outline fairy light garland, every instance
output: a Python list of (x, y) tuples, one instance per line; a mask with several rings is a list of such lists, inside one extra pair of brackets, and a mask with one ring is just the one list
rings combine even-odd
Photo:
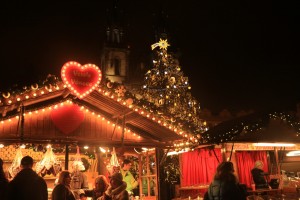
[(174, 132), (180, 135), (183, 135), (184, 137), (189, 139), (191, 143), (192, 142), (196, 143), (199, 141), (195, 137), (194, 135), (186, 133), (182, 131), (179, 132), (177, 127), (173, 125), (168, 123), (163, 119), (161, 117), (157, 116), (153, 113), (148, 112), (148, 111), (141, 108), (137, 105), (129, 104), (127, 104), (126, 100), (123, 99), (112, 94), (110, 94), (114, 91), (109, 91), (104, 89), (100, 87), (98, 90), (98, 92), (102, 93), (106, 96), (107, 96), (123, 105), (125, 105), (132, 109), (134, 111), (140, 114), (141, 115), (151, 119), (155, 122), (159, 124), (161, 126), (168, 128)]
[(235, 126), (228, 130), (224, 129), (224, 132), (217, 135), (211, 135), (207, 133), (204, 133), (201, 138), (200, 143), (201, 144), (217, 144), (231, 141), (236, 137), (238, 137), (241, 133), (245, 134), (249, 134), (253, 133), (258, 132), (266, 127), (270, 119), (275, 120), (280, 120), (295, 130), (296, 132), (295, 136), (298, 137), (300, 136), (300, 123), (294, 115), (289, 114), (285, 112), (273, 112), (271, 113), (264, 115), (266, 116), (259, 117), (255, 120), (251, 122), (240, 122), (235, 125)]
[[(70, 100), (66, 100), (68, 101), (61, 102), (50, 106), (35, 110), (30, 110), (25, 112), (23, 115), (24, 116), (36, 114), (38, 114), (41, 112), (43, 113), (47, 111), (47, 110), (50, 111), (53, 109), (57, 109), (61, 106), (63, 106), (66, 104), (71, 104), (75, 103)], [(113, 127), (117, 125), (113, 123), (112, 123), (100, 114), (97, 113), (93, 111), (91, 111), (84, 106), (77, 104), (79, 106), (81, 110), (85, 111), (85, 113), (89, 113), (96, 118), (100, 119), (100, 120), (105, 122)], [(0, 122), (4, 127), (6, 123), (11, 123), (13, 119), (19, 120), (19, 116), (17, 115), (18, 116), (13, 116), (4, 120), (0, 120), (2, 121)], [(134, 137), (139, 140), (142, 138), (142, 137), (128, 128), (124, 128), (125, 131), (129, 133)], [(116, 128), (121, 129), (121, 125)]]
[[(166, 120), (160, 115), (158, 115), (149, 108), (142, 104), (143, 108), (140, 107), (140, 105), (134, 104), (132, 100), (127, 103), (128, 99), (127, 97), (116, 95), (116, 91), (112, 90), (115, 88), (109, 89), (110, 88), (104, 89), (100, 84), (96, 90), (100, 93), (114, 100), (124, 106), (126, 106), (131, 109), (143, 116), (147, 117), (157, 123), (158, 125), (163, 126), (171, 130), (177, 134), (183, 136), (185, 140), (189, 141), (189, 144), (196, 144), (199, 140), (199, 134), (195, 136), (194, 134), (185, 132), (180, 128), (180, 124), (176, 125), (172, 122), (170, 123)], [(22, 93), (13, 95), (9, 95), (5, 98), (0, 99), (0, 104), (9, 106), (15, 103), (15, 102), (19, 102), (23, 101), (24, 102), (32, 98), (36, 98), (39, 96), (47, 95), (48, 93), (65, 90), (68, 87), (63, 82), (59, 82), (57, 78), (52, 78), (56, 81), (49, 83), (40, 86), (36, 85), (35, 84), (34, 89), (28, 90)], [(45, 111), (45, 108), (33, 111), (34, 113), (43, 112)], [(183, 144), (183, 142), (176, 142), (175, 140), (175, 145)], [(0, 123), (3, 124), (7, 121), (4, 118)], [(12, 117), (8, 119), (9, 123), (14, 117)], [(132, 134), (137, 135), (136, 132)], [(30, 113), (26, 112), (25, 115)], [(50, 106), (48, 109), (52, 109)]]
[(276, 112), (269, 114), (270, 119), (274, 119), (274, 120), (278, 119), (286, 123), (290, 126), (294, 128), (296, 131), (296, 136), (299, 137), (300, 135), (300, 122), (298, 121), (297, 120), (293, 115), (283, 112)]

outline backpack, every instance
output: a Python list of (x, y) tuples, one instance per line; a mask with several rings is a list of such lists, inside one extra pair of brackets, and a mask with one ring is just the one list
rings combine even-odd
[(226, 182), (218, 180), (214, 180), (210, 185), (207, 191), (204, 196), (204, 200), (221, 200), (225, 199), (236, 200), (246, 200), (247, 193), (246, 190), (245, 186), (240, 184), (236, 184), (232, 182)]
[(214, 180), (210, 185), (207, 192), (208, 200), (222, 200), (223, 198), (223, 194), (224, 184), (223, 182), (218, 180)]

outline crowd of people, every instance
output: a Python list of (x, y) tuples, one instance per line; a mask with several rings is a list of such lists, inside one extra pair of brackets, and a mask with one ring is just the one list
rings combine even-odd
[[(215, 175), (212, 182), (211, 182), (207, 191), (204, 196), (204, 200), (246, 200), (247, 195), (247, 190), (245, 185), (239, 183), (238, 179), (234, 173), (234, 166), (232, 162), (228, 161), (224, 161), (218, 165)], [(270, 189), (270, 188), (265, 175), (269, 175), (263, 171), (263, 166), (264, 166), (262, 161), (259, 160), (255, 162), (254, 167), (251, 171), (252, 178), (255, 185), (255, 189)]]
[[(100, 175), (95, 179), (94, 188), (89, 190), (85, 183), (80, 190), (80, 194), (76, 195), (72, 189), (71, 183), (72, 179), (72, 173), (66, 170), (60, 172), (51, 195), (51, 200), (86, 200), (88, 196), (93, 200), (129, 200), (133, 189), (139, 185), (130, 172), (131, 164), (130, 160), (124, 159), (123, 168), (108, 176), (108, 180), (105, 175)], [(48, 190), (46, 181), (33, 170), (33, 160), (31, 156), (26, 156), (21, 159), (20, 165), (21, 169), (13, 179), (9, 181), (6, 176), (3, 167), (3, 162), (0, 157), (0, 200), (48, 200)]]
[[(123, 162), (122, 167), (115, 171), (107, 177), (103, 175), (99, 175), (95, 180), (93, 189), (89, 189), (86, 183), (82, 184), (79, 195), (74, 194), (71, 185), (72, 173), (66, 170), (60, 172), (56, 183), (51, 195), (51, 200), (86, 200), (88, 196), (93, 200), (128, 200), (133, 194), (133, 189), (137, 187), (138, 183), (130, 171), (132, 164), (130, 160), (126, 159)], [(21, 169), (17, 175), (10, 181), (6, 177), (3, 167), (3, 161), (0, 157), (0, 200), (48, 200), (48, 194), (47, 185), (44, 179), (33, 170), (33, 160), (31, 156), (26, 156), (21, 159)], [(208, 189), (204, 196), (204, 200), (246, 200), (247, 193), (245, 188), (239, 183), (234, 171), (234, 164), (228, 160), (219, 164), (216, 170), (215, 176), (210, 184)], [(252, 177), (257, 189), (270, 188), (265, 178), (266, 174), (263, 170), (263, 161), (256, 161), (254, 167), (251, 171)]]

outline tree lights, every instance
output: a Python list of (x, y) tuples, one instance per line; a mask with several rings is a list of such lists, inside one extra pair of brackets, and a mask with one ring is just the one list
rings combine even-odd
[(189, 85), (188, 78), (184, 76), (179, 65), (173, 57), (173, 56), (167, 53), (168, 44), (167, 40), (161, 40), (151, 46), (154, 51), (155, 57), (153, 61), (153, 68), (146, 73), (144, 79), (144, 84), (139, 92), (147, 102), (146, 104), (151, 105), (151, 111), (155, 110), (159, 113), (164, 113), (166, 119), (163, 121), (168, 121), (169, 127), (176, 124), (182, 129), (184, 129), (193, 134), (192, 136), (184, 135), (184, 137), (189, 138), (190, 141), (196, 142), (195, 135), (204, 132), (204, 125), (199, 116), (200, 110), (200, 106), (195, 98), (192, 97), (191, 92), (191, 86)]

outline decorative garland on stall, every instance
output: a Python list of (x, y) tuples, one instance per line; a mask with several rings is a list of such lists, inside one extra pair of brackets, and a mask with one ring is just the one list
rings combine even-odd
[(258, 115), (254, 115), (246, 116), (247, 118), (241, 120), (237, 120), (230, 122), (224, 122), (211, 129), (211, 130), (203, 134), (199, 144), (217, 144), (229, 142), (243, 135), (248, 134), (252, 134), (257, 132), (265, 128), (268, 124), (270, 120), (279, 120), (283, 123), (288, 125), (290, 127), (296, 132), (296, 136), (299, 137), (300, 135), (300, 123), (297, 117), (293, 113), (285, 111), (274, 111), (266, 114)]

